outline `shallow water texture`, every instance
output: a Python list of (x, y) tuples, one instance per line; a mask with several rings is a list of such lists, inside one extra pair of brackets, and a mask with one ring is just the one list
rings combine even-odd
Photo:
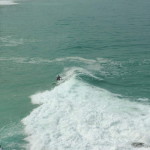
[[(4, 149), (11, 150), (106, 150), (146, 150), (150, 149), (150, 81), (149, 77), (150, 73), (150, 15), (149, 11), (150, 5), (150, 1), (146, 0), (81, 0), (44, 0), (28, 1), (18, 0), (14, 1), (10, 0), (0, 0), (0, 119), (0, 144)], [(59, 74), (63, 79), (56, 83), (56, 76)]]

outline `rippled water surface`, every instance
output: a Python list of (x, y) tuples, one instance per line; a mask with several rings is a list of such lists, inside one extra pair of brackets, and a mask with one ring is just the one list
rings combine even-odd
[[(149, 149), (150, 143), (150, 135), (149, 131), (150, 125), (150, 92), (150, 34), (150, 2), (147, 0), (76, 0), (51, 0), (21, 1), (0, 0), (0, 119), (0, 143), (4, 149), (13, 150), (78, 150), (133, 150), (139, 147), (143, 150)], [(59, 73), (63, 79), (58, 83), (54, 80)]]

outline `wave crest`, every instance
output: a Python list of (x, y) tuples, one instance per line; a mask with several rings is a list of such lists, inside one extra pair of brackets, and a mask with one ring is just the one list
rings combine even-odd
[[(150, 122), (150, 113), (149, 106), (143, 105), (139, 103), (133, 102), (123, 98), (120, 95), (114, 94), (104, 89), (93, 86), (84, 82), (69, 74), (68, 78), (61, 84), (57, 86), (50, 91), (45, 91), (31, 96), (32, 103), (36, 104), (40, 104), (40, 106), (32, 111), (31, 114), (22, 120), (25, 126), (25, 131), (28, 136), (26, 139), (29, 143), (29, 149), (32, 150), (50, 150), (48, 149), (55, 150), (67, 150), (65, 149), (74, 150), (78, 149), (83, 150), (91, 149), (90, 150), (100, 149), (109, 150), (119, 149), (133, 150), (132, 143), (136, 141), (141, 142), (148, 143), (149, 139), (147, 131), (148, 131)], [(74, 68), (72, 72), (79, 70)]]

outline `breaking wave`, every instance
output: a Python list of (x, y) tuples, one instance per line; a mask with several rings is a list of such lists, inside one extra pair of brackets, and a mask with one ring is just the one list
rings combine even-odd
[(25, 131), (27, 135), (26, 139), (29, 144), (27, 148), (31, 150), (67, 150), (103, 150), (133, 150), (136, 142), (144, 143), (142, 150), (146, 150), (149, 145), (150, 141), (149, 131), (150, 119), (150, 112), (149, 105), (145, 105), (134, 101), (134, 102), (124, 98), (120, 95), (112, 93), (104, 89), (92, 85), (87, 83), (79, 78), (79, 74), (85, 74), (91, 76), (92, 74), (85, 70), (81, 68), (72, 68), (74, 69), (69, 69), (62, 75), (65, 76), (64, 80), (53, 89), (38, 93), (35, 94), (30, 97), (33, 104), (39, 104), (39, 106), (30, 113), (31, 114), (22, 120), (22, 121), (25, 126)]

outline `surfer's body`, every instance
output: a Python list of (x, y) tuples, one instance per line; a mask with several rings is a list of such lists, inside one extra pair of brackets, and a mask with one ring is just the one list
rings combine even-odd
[(57, 81), (61, 80), (61, 77), (58, 75), (56, 79)]

